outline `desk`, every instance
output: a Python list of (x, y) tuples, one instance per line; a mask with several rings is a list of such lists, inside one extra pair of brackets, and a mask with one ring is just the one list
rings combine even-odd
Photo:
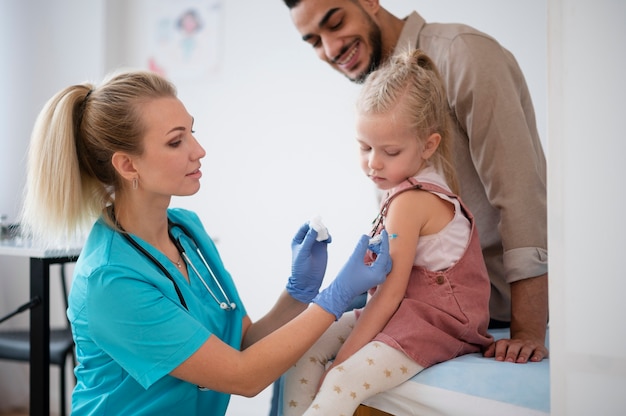
[(41, 247), (29, 240), (18, 238), (6, 240), (0, 240), (0, 255), (26, 257), (30, 258), (30, 298), (40, 297), (41, 301), (39, 305), (30, 310), (30, 414), (49, 416), (50, 412), (50, 395), (49, 391), (50, 381), (50, 373), (49, 368), (50, 364), (49, 349), (50, 336), (49, 297), (49, 285), (50, 265), (75, 262), (80, 254), (80, 247), (73, 247), (58, 249)]

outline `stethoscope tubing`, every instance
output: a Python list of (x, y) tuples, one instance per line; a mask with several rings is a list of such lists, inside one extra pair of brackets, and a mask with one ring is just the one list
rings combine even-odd
[(131, 236), (124, 232), (120, 234), (122, 234), (131, 245), (158, 267), (163, 273), (173, 284), (176, 292), (181, 303), (184, 308), (188, 310), (188, 307), (182, 294), (179, 287), (175, 281), (173, 277), (163, 265), (157, 259), (134, 240)]
[[(221, 309), (226, 310), (235, 310), (236, 304), (231, 301), (193, 238), (191, 234), (186, 227), (181, 224), (168, 220), (169, 233), (173, 227), (177, 227), (183, 232), (195, 247), (196, 252), (224, 297), (225, 301), (220, 301), (215, 294), (210, 288), (193, 263), (186, 252), (179, 238), (172, 239), (184, 260), (191, 268)], [(180, 289), (174, 278), (164, 265), (151, 254), (126, 232), (121, 233), (128, 242), (143, 255), (160, 269), (161, 271), (173, 284), (178, 297), (183, 307), (188, 310), (188, 307)]]

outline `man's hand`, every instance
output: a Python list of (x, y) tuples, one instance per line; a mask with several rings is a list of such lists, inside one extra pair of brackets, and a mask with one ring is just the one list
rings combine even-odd
[(511, 339), (501, 339), (490, 345), (482, 354), (486, 357), (495, 357), (496, 361), (516, 362), (514, 363), (538, 362), (549, 356), (548, 350), (545, 346), (545, 339), (548, 317), (548, 295), (547, 274), (518, 281), (511, 284)]
[(516, 339), (501, 339), (491, 344), (484, 352), (484, 357), (495, 357), (496, 361), (516, 362), (514, 363), (538, 362), (548, 357), (549, 353), (543, 342), (534, 340), (529, 338), (518, 338)]

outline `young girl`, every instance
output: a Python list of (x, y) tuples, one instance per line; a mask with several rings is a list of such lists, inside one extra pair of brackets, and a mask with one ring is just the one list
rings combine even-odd
[[(406, 381), (425, 368), (460, 355), (480, 351), (493, 341), (487, 332), (490, 286), (473, 218), (457, 194), (455, 174), (451, 166), (449, 135), (450, 116), (442, 81), (431, 59), (418, 49), (395, 58), (367, 78), (357, 104), (357, 140), (360, 146), (361, 166), (366, 174), (385, 194), (372, 231), (373, 236), (387, 229), (393, 265), (386, 281), (370, 292), (370, 297), (364, 309), (345, 313), (286, 374), (283, 406), (285, 415), (351, 415), (363, 400)], [(376, 255), (371, 253), (366, 260), (371, 261)]]

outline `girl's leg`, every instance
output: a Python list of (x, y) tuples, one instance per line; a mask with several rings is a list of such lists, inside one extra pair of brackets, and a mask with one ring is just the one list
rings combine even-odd
[(424, 369), (400, 351), (381, 342), (372, 341), (340, 365), (328, 372), (320, 389), (308, 410), (303, 415), (308, 416), (352, 416), (359, 405), (362, 401), (378, 393), (394, 387), (409, 379)]
[(333, 359), (345, 340), (353, 329), (356, 321), (355, 311), (350, 311), (343, 314), (341, 318), (330, 327), (301, 359), (290, 369), (284, 375), (282, 396), (283, 402), (283, 416), (300, 416), (308, 408), (316, 394), (321, 379), (326, 370), (326, 364)]

